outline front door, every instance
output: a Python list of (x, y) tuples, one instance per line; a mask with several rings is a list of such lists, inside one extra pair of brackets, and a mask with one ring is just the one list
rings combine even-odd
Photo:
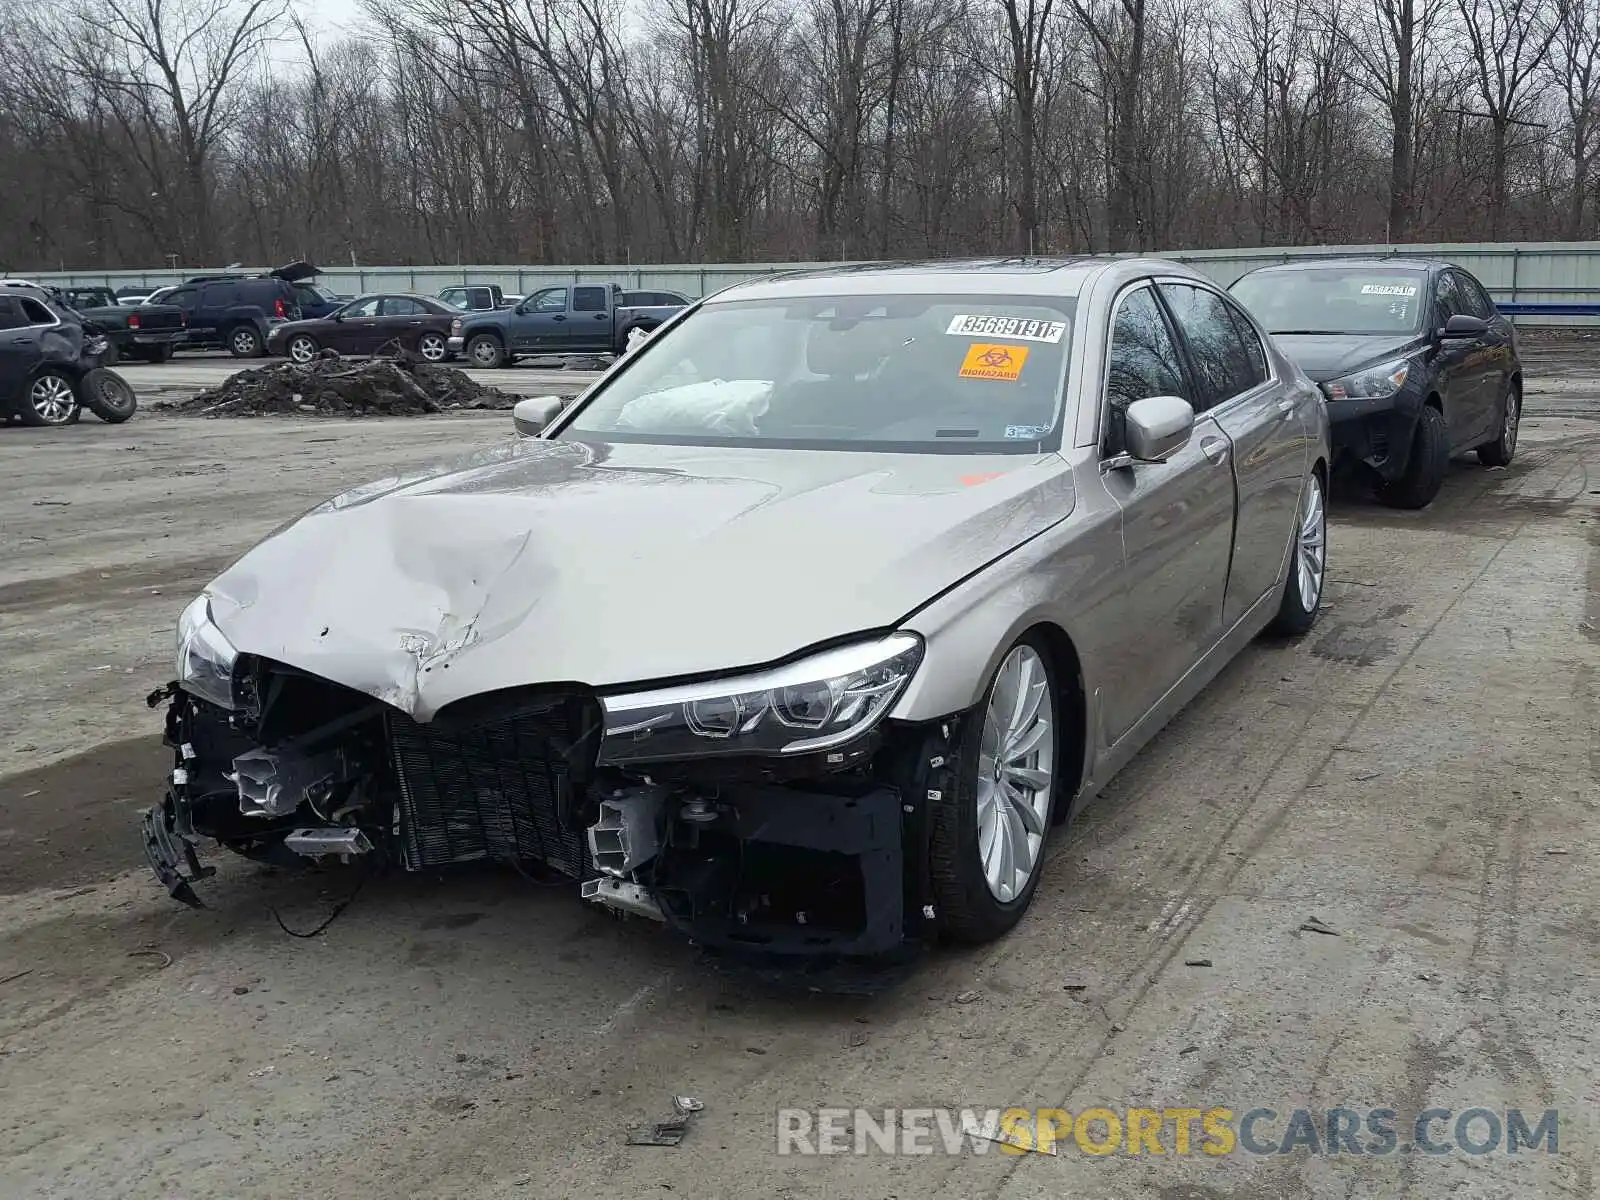
[(1270, 379), (1261, 336), (1247, 316), (1220, 293), (1196, 284), (1169, 282), (1158, 285), (1179, 332), (1198, 384), (1203, 389), (1206, 411), (1229, 438), (1238, 509), (1221, 627), (1229, 629), (1278, 585), (1293, 536), (1307, 462), (1308, 437), (1298, 418), (1298, 406), (1281, 382)]
[[(1496, 429), (1494, 408), (1498, 399), (1491, 384), (1497, 365), (1483, 339), (1442, 341), (1438, 345), (1436, 363), (1441, 384), (1452, 453), (1460, 453), (1486, 441)], [(1450, 317), (1459, 314), (1473, 315), (1453, 272), (1446, 270), (1437, 279), (1434, 308), (1436, 328), (1442, 329)]]
[[(1121, 739), (1217, 641), (1221, 633), (1234, 521), (1235, 492), (1229, 438), (1215, 420), (1201, 411), (1188, 444), (1164, 463), (1139, 463), (1102, 472), (1102, 481), (1121, 513), (1124, 566), (1123, 600), (1116, 636), (1115, 673), (1107, 679), (1102, 695), (1103, 732), (1109, 745)], [(1120, 296), (1112, 325), (1102, 453), (1106, 459), (1124, 450), (1123, 414), (1133, 401), (1152, 396), (1177, 394), (1203, 410), (1204, 404), (1186, 369), (1167, 318), (1150, 285), (1140, 285)]]
[(514, 350), (551, 352), (562, 348), (569, 339), (568, 289), (564, 287), (542, 289), (531, 295), (519, 305), (511, 324), (512, 345)]
[(383, 340), (382, 328), (379, 317), (380, 296), (367, 297), (348, 306), (340, 312), (340, 319), (328, 338), (338, 352), (352, 354), (369, 354), (375, 351)]

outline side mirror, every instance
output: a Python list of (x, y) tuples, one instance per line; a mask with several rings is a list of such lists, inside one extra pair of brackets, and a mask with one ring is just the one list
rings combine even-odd
[(1146, 397), (1130, 404), (1125, 414), (1125, 434), (1128, 455), (1135, 461), (1155, 463), (1163, 462), (1186, 445), (1192, 433), (1195, 417), (1193, 408), (1186, 400), (1175, 396)]
[(1485, 319), (1467, 314), (1457, 314), (1450, 317), (1438, 335), (1441, 341), (1451, 341), (1474, 340), (1483, 336), (1488, 332), (1489, 326)]
[(536, 437), (551, 423), (564, 407), (564, 401), (559, 396), (545, 396), (521, 400), (513, 408), (513, 419), (517, 434), (526, 437)]

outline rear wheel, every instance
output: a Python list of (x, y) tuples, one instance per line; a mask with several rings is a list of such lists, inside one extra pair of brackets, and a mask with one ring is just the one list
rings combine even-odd
[(304, 365), (315, 359), (319, 351), (318, 343), (311, 336), (304, 334), (298, 334), (291, 338), (286, 348), (289, 358), (296, 363)]
[(1504, 467), (1509, 465), (1515, 453), (1520, 423), (1520, 393), (1515, 381), (1507, 380), (1500, 412), (1500, 429), (1495, 439), (1476, 448), (1477, 457), (1483, 465), (1493, 467)]
[(79, 385), (79, 393), (84, 404), (100, 419), (110, 424), (120, 424), (130, 419), (137, 409), (137, 398), (133, 388), (122, 376), (108, 369), (96, 368), (86, 373)]
[(496, 336), (489, 334), (480, 334), (473, 337), (466, 345), (466, 355), (472, 366), (483, 369), (495, 369), (504, 365), (506, 358), (504, 346)]
[(988, 687), (983, 705), (968, 716), (953, 763), (954, 786), (932, 802), (931, 873), (941, 928), (956, 941), (984, 943), (1004, 935), (1018, 922), (1032, 900), (1042, 871), (1044, 843), (1055, 801), (1056, 765), (1061, 759), (1056, 679), (1043, 643), (1030, 634), (1008, 649)]
[(434, 331), (427, 331), (420, 336), (417, 343), (417, 353), (426, 361), (430, 363), (442, 363), (447, 358), (447, 343), (445, 335)]
[(62, 426), (73, 423), (79, 414), (79, 404), (73, 380), (67, 373), (47, 368), (35, 376), (30, 383), (19, 414), (24, 424), (32, 426)]
[(254, 327), (249, 325), (240, 325), (233, 328), (227, 336), (228, 349), (234, 357), (243, 358), (258, 357), (262, 352), (262, 343), (260, 335)]
[(1420, 412), (1404, 474), (1399, 479), (1382, 484), (1377, 493), (1379, 500), (1390, 507), (1409, 509), (1421, 509), (1431, 503), (1441, 489), (1449, 464), (1448, 430), (1442, 411), (1427, 405)]

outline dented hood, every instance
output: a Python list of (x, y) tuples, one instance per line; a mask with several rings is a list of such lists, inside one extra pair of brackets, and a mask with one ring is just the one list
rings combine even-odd
[(537, 683), (578, 683), (600, 688), (760, 666), (840, 636), (889, 627), (948, 587), (1069, 515), (1073, 505), (1070, 476), (1058, 455), (924, 455), (586, 444), (522, 438), (451, 471), (381, 481), (332, 500), (263, 542), (217, 578), (211, 588), (213, 619), (237, 650), (269, 657), (368, 693), (424, 721), (453, 700), (501, 688)]

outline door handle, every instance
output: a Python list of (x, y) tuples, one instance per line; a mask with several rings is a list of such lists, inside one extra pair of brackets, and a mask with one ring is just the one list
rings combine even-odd
[(566, 319), (566, 317), (562, 315), (557, 315), (552, 318), (554, 322), (564, 322)]
[(1278, 402), (1277, 409), (1281, 420), (1286, 420), (1290, 418), (1295, 414), (1297, 407), (1295, 400), (1291, 398), (1284, 398)]
[(1208, 437), (1203, 439), (1200, 444), (1202, 452), (1213, 465), (1221, 465), (1228, 457), (1228, 445), (1223, 439)]

